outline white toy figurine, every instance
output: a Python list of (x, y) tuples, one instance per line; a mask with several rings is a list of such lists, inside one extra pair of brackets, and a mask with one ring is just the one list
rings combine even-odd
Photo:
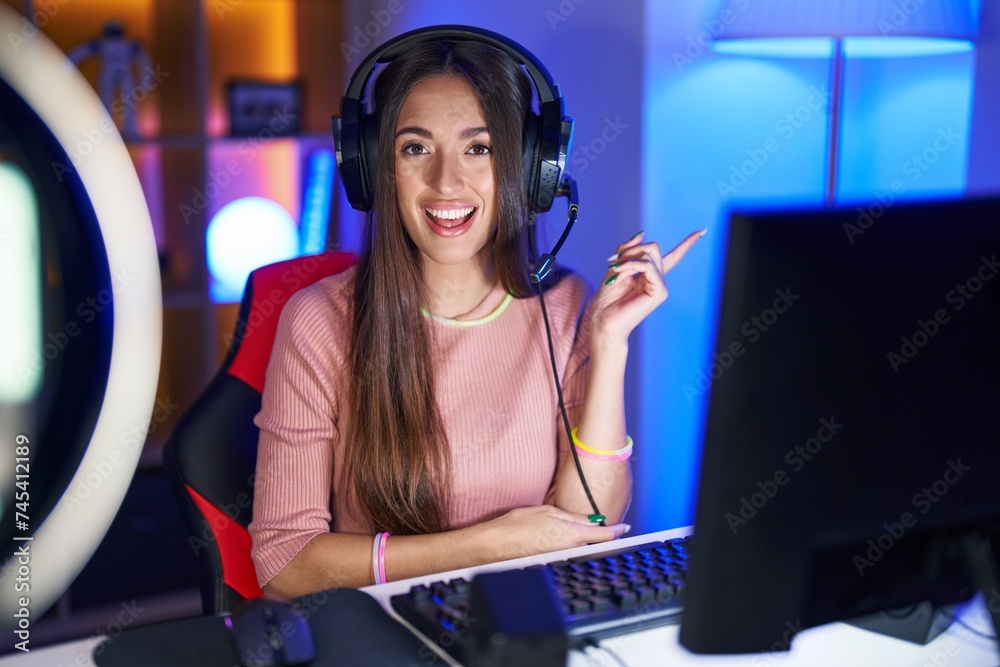
[(100, 97), (113, 119), (120, 115), (124, 125), (123, 136), (127, 138), (139, 138), (136, 105), (150, 93), (135, 83), (137, 79), (133, 72), (133, 66), (137, 64), (139, 75), (151, 69), (148, 55), (140, 42), (135, 40), (129, 41), (124, 38), (124, 28), (119, 21), (108, 21), (103, 27), (101, 37), (83, 43), (69, 53), (70, 60), (77, 66), (89, 57), (98, 56), (100, 60), (98, 91)]

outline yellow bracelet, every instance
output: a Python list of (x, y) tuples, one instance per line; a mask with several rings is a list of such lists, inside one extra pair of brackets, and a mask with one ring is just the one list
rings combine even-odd
[(601, 450), (589, 447), (580, 441), (577, 436), (577, 428), (573, 428), (571, 432), (572, 441), (575, 447), (583, 451), (600, 456), (620, 456), (630, 451), (633, 446), (633, 442), (630, 436), (626, 435), (626, 444), (623, 448), (616, 450)]

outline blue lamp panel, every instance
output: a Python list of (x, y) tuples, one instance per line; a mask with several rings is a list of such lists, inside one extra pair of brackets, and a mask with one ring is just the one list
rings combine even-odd
[[(929, 38), (923, 37), (851, 37), (844, 40), (844, 53), (849, 59), (866, 58), (901, 58), (944, 55), (972, 51), (972, 43), (964, 39)], [(830, 59), (834, 54), (835, 41), (829, 37), (793, 37), (765, 38), (721, 40), (712, 44), (712, 49), (717, 53), (758, 58), (778, 58), (801, 59), (809, 58)]]
[(975, 64), (974, 51), (927, 57), (878, 59), (848, 59), (845, 67), (838, 197), (839, 202), (869, 201), (934, 196), (960, 195), (965, 189), (969, 145), (972, 93)]

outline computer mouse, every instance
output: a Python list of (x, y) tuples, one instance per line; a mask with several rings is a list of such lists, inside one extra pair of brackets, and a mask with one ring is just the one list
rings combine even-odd
[(258, 598), (246, 602), (225, 618), (226, 625), (234, 642), (239, 663), (245, 667), (276, 667), (301, 664), (314, 658), (315, 651), (309, 625), (305, 616), (290, 602), (268, 598)]

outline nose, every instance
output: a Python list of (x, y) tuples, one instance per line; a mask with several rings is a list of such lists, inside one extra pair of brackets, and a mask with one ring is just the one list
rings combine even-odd
[(454, 194), (460, 192), (464, 186), (464, 176), (461, 163), (460, 156), (441, 151), (434, 158), (430, 166), (429, 185), (434, 189), (444, 195)]

